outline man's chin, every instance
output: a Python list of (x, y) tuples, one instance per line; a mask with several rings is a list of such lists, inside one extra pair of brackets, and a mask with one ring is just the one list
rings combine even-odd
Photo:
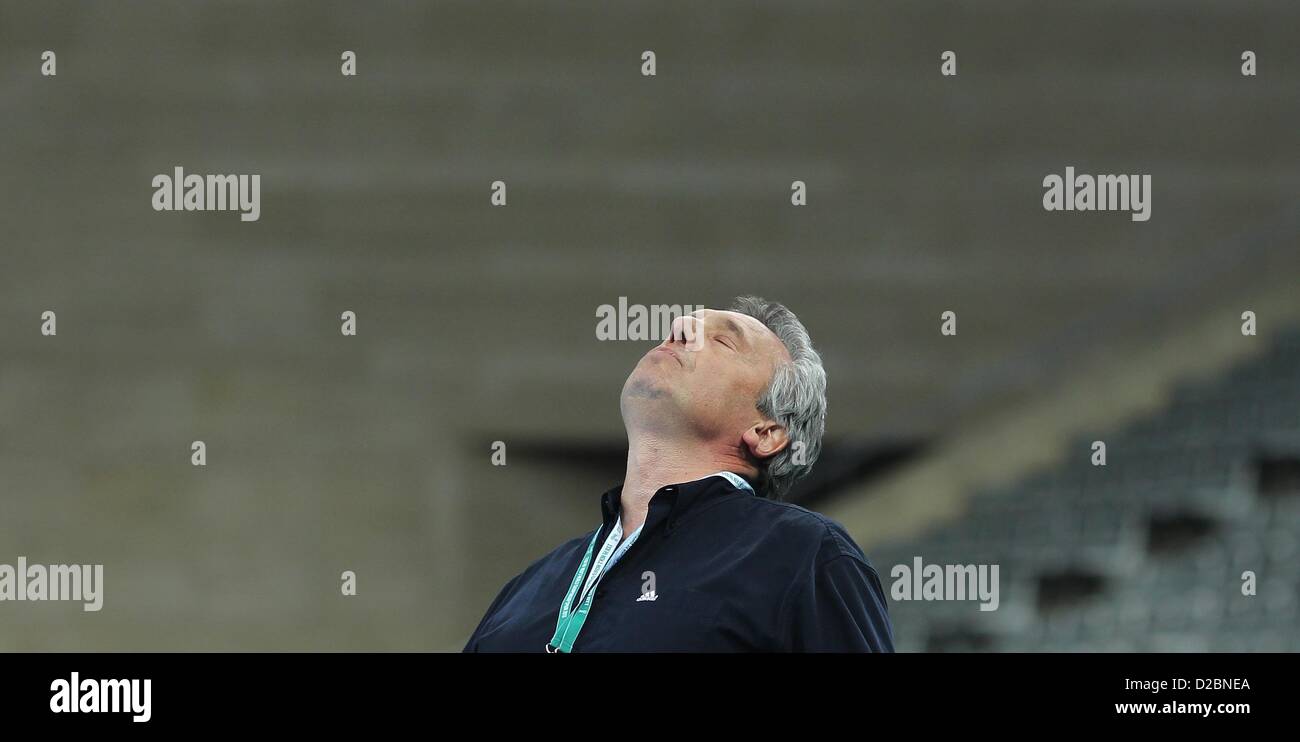
[(659, 400), (669, 397), (669, 388), (667, 382), (656, 374), (646, 372), (639, 368), (626, 381), (622, 394), (623, 400)]

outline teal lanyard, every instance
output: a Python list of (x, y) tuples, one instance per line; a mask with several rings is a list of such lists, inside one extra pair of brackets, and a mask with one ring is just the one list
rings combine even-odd
[(581, 601), (576, 610), (569, 611), (591, 561), (600, 530), (595, 533), (577, 570), (560, 608), (555, 634), (546, 647), (547, 653), (570, 653), (591, 609), (597, 586), (602, 578), (605, 568), (618, 545), (622, 535), (621, 518), (607, 538), (588, 574)]
[[(591, 561), (601, 529), (597, 529), (579, 565), (559, 611), (555, 634), (545, 648), (548, 653), (569, 653), (589, 614), (597, 588), (612, 557), (616, 559), (628, 549), (641, 532), (641, 527), (629, 537), (628, 542), (619, 547), (623, 531), (620, 516), (606, 540), (589, 572), (587, 568)], [(722, 476), (739, 489), (745, 489), (753, 493), (753, 487), (746, 481), (734, 473), (722, 471), (710, 476)], [(569, 611), (581, 585), (583, 590), (581, 601), (576, 610)], [(584, 587), (583, 574), (588, 574)]]

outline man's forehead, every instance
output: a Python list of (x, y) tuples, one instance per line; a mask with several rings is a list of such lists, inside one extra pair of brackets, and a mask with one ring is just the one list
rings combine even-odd
[(729, 310), (721, 310), (704, 308), (692, 312), (692, 316), (706, 320), (711, 318), (716, 321), (727, 322), (742, 327), (746, 333), (761, 334), (769, 333), (768, 328), (756, 319), (748, 315)]
[(743, 330), (747, 337), (756, 342), (766, 342), (774, 345), (778, 352), (788, 358), (789, 354), (782, 341), (770, 328), (754, 317), (741, 313), (729, 310), (702, 309), (691, 313), (696, 317), (707, 322), (711, 319), (735, 325)]

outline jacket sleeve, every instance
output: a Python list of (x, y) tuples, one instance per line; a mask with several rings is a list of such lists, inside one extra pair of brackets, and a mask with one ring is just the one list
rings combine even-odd
[(487, 610), (463, 649), (461, 653), (475, 653), (479, 651), (479, 643), (482, 633), (502, 602), (511, 592), (522, 575), (517, 575), (505, 584)]
[(841, 554), (821, 563), (792, 588), (789, 607), (790, 649), (797, 652), (894, 652), (893, 637), (884, 593), (877, 573), (866, 561), (852, 554)]

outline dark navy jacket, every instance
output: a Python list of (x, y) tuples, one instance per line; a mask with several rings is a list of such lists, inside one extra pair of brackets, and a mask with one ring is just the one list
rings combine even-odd
[[(718, 475), (659, 489), (651, 499), (647, 518), (638, 539), (599, 583), (591, 611), (573, 648), (573, 652), (893, 651), (892, 631), (880, 579), (867, 558), (838, 523), (800, 507), (761, 498)], [(543, 652), (555, 630), (558, 610), (593, 535), (589, 533), (565, 543), (506, 583), (464, 648), (468, 652)], [(621, 485), (602, 495), (602, 520), (597, 549), (615, 524), (620, 508)]]

